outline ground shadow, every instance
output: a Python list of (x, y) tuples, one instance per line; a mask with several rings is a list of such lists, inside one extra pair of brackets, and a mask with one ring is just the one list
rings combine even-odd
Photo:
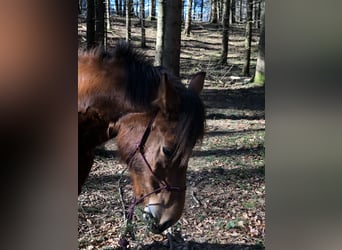
[(198, 150), (193, 151), (192, 157), (197, 157), (216, 156), (233, 156), (250, 155), (261, 154), (265, 149), (263, 144), (261, 144), (255, 147), (246, 148), (234, 149), (220, 149), (208, 150), (204, 150), (196, 151)]
[[(180, 245), (185, 247), (179, 248), (181, 249), (202, 250), (213, 250), (217, 249), (232, 250), (262, 250), (266, 248), (262, 246), (257, 244), (256, 245), (238, 244), (230, 244), (208, 243), (201, 243), (193, 241), (186, 241), (188, 242), (184, 242)], [(141, 246), (140, 250), (141, 249), (146, 250), (166, 250), (173, 249), (168, 246), (169, 245), (166, 246), (163, 244), (159, 242), (154, 242), (153, 244)], [(115, 248), (118, 249), (122, 249), (120, 248)]]
[(237, 109), (258, 110), (263, 111), (265, 108), (265, 89), (262, 85), (249, 88), (245, 89), (204, 89), (201, 95), (201, 97), (207, 108), (219, 108), (224, 109), (233, 108)]

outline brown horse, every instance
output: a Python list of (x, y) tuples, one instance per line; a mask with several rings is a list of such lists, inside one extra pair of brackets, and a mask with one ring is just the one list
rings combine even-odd
[(121, 158), (128, 163), (134, 187), (135, 196), (146, 204), (145, 210), (156, 220), (150, 229), (154, 232), (159, 233), (177, 221), (183, 211), (185, 192), (185, 174), (189, 158), (196, 141), (202, 137), (204, 129), (204, 107), (198, 95), (203, 87), (205, 73), (198, 73), (191, 80), (187, 89), (178, 79), (159, 67), (153, 67), (151, 63), (147, 62), (142, 54), (133, 50), (129, 45), (121, 43), (110, 53), (105, 53), (98, 49), (88, 52), (81, 53), (79, 57), (79, 77), (78, 81), (79, 95), (78, 107), (79, 113), (79, 192), (91, 168), (94, 157), (94, 147), (117, 135), (117, 141)]
[[(167, 107), (162, 105), (169, 103), (159, 99), (156, 102), (161, 109), (152, 113), (132, 113), (124, 116), (117, 122), (109, 126), (110, 133), (114, 132), (117, 136), (116, 138), (120, 156), (128, 165), (134, 188), (134, 194), (137, 199), (145, 204), (145, 211), (148, 216), (154, 219), (154, 223), (150, 224), (150, 230), (155, 233), (159, 233), (175, 223), (180, 217), (184, 207), (186, 183), (186, 173), (188, 162), (195, 144), (198, 139), (202, 137), (204, 128), (204, 109), (196, 91), (200, 91), (200, 84), (199, 79), (191, 81), (189, 87), (191, 90), (184, 88), (179, 85), (180, 89), (167, 97), (178, 102), (173, 102), (173, 106)], [(173, 86), (164, 79), (161, 84), (168, 88)]]

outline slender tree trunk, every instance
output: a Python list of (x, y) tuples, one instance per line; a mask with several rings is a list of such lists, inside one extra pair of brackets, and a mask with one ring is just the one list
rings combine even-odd
[(125, 2), (127, 3), (125, 4), (126, 10), (126, 41), (130, 42), (131, 40), (131, 8), (132, 0), (127, 0)]
[(87, 0), (87, 20), (86, 18), (87, 26), (86, 36), (87, 40), (87, 48), (89, 49), (95, 46), (95, 7), (94, 0)]
[(258, 28), (260, 28), (261, 20), (261, 5), (262, 5), (261, 1), (258, 2), (257, 13), (257, 17), (256, 28), (260, 29)]
[(240, 22), (243, 22), (243, 0), (240, 0)]
[(203, 14), (204, 4), (204, 0), (201, 0), (200, 9), (200, 20), (202, 23), (203, 19)]
[(106, 21), (105, 19), (106, 25), (106, 33), (111, 29), (110, 18), (110, 0), (105, 0), (106, 10), (106, 19), (105, 17)]
[(186, 20), (184, 33), (188, 36), (190, 36), (191, 29), (191, 25), (192, 9), (192, 0), (190, 0), (186, 1), (188, 2), (187, 11), (187, 16)]
[(256, 70), (253, 81), (262, 85), (265, 84), (265, 8), (263, 0), (260, 4), (261, 6), (261, 22), (260, 37), (258, 49), (258, 54), (256, 66)]
[(236, 0), (231, 0), (231, 2), (230, 7), (231, 5), (230, 12), (230, 23), (232, 24), (236, 22), (235, 16), (236, 14), (236, 8), (235, 3), (236, 5)]
[(123, 0), (123, 6), (122, 10), (123, 16), (126, 16), (127, 11), (126, 13), (127, 8), (126, 6), (127, 4), (126, 5), (127, 1), (128, 0)]
[(252, 4), (253, 4), (252, 0), (247, 0), (247, 12), (246, 21), (245, 40), (245, 46), (244, 59), (244, 63), (242, 71), (242, 75), (245, 76), (249, 76), (250, 70), (250, 62), (251, 48), (252, 28)]
[(119, 16), (123, 16), (123, 1), (127, 1), (125, 0), (118, 0), (119, 2), (119, 7), (118, 12)]
[(104, 0), (96, 0), (96, 6), (95, 10), (96, 16), (95, 27), (95, 31), (96, 41), (98, 45), (105, 46), (105, 5)]
[[(156, 0), (151, 0), (150, 3), (149, 20), (155, 20), (156, 18)], [(159, 8), (158, 9), (159, 11)]]
[(193, 5), (192, 15), (192, 19), (195, 20), (196, 20), (197, 17), (196, 16), (197, 12), (196, 11), (197, 6), (197, 2), (198, 1), (194, 0), (192, 5)]
[(145, 26), (145, 0), (140, 0), (140, 12), (141, 28), (141, 47), (144, 48), (146, 47), (146, 43)]
[(175, 75), (179, 77), (180, 67), (180, 56), (181, 34), (181, 15), (182, 1), (167, 1), (164, 3), (167, 11), (164, 12), (165, 20), (165, 27), (168, 27), (163, 31), (165, 31), (164, 38), (164, 47), (162, 65), (165, 67)]
[(161, 66), (163, 61), (164, 40), (164, 34), (165, 22), (164, 12), (165, 8), (164, 4), (164, 0), (158, 0), (158, 9), (157, 28), (156, 47), (155, 63), (153, 63), (157, 66)]
[(115, 4), (116, 14), (119, 15), (120, 15), (119, 6), (119, 1), (117, 0), (115, 0)]
[(229, 22), (230, 4), (230, 0), (225, 0), (224, 3), (223, 17), (222, 24), (223, 28), (222, 33), (221, 55), (220, 62), (222, 65), (227, 64), (228, 49), (229, 31)]
[(210, 22), (212, 23), (216, 23), (218, 22), (217, 15), (217, 1), (219, 0), (211, 0), (211, 18)]

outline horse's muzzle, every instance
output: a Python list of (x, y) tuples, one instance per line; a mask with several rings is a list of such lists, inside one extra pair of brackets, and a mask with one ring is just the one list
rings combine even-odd
[(172, 220), (168, 220), (160, 224), (161, 212), (161, 210), (159, 206), (153, 205), (149, 205), (144, 208), (144, 218), (146, 221), (148, 225), (149, 230), (153, 233), (158, 234), (160, 234), (165, 230), (171, 226), (173, 225)]

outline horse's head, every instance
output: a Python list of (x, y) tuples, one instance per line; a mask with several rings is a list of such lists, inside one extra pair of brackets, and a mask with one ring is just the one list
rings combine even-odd
[(174, 84), (171, 78), (167, 79), (166, 75), (162, 76), (158, 97), (155, 102), (156, 108), (156, 113), (132, 113), (124, 116), (116, 123), (111, 125), (109, 129), (110, 133), (117, 134), (117, 144), (121, 157), (127, 162), (134, 188), (135, 199), (141, 199), (145, 207), (145, 218), (149, 218), (150, 230), (155, 233), (160, 233), (175, 223), (180, 217), (184, 207), (186, 183), (186, 172), (189, 159), (196, 141), (203, 136), (204, 128), (204, 107), (198, 95), (202, 91), (205, 73), (198, 73), (192, 79), (187, 89), (181, 84)]

